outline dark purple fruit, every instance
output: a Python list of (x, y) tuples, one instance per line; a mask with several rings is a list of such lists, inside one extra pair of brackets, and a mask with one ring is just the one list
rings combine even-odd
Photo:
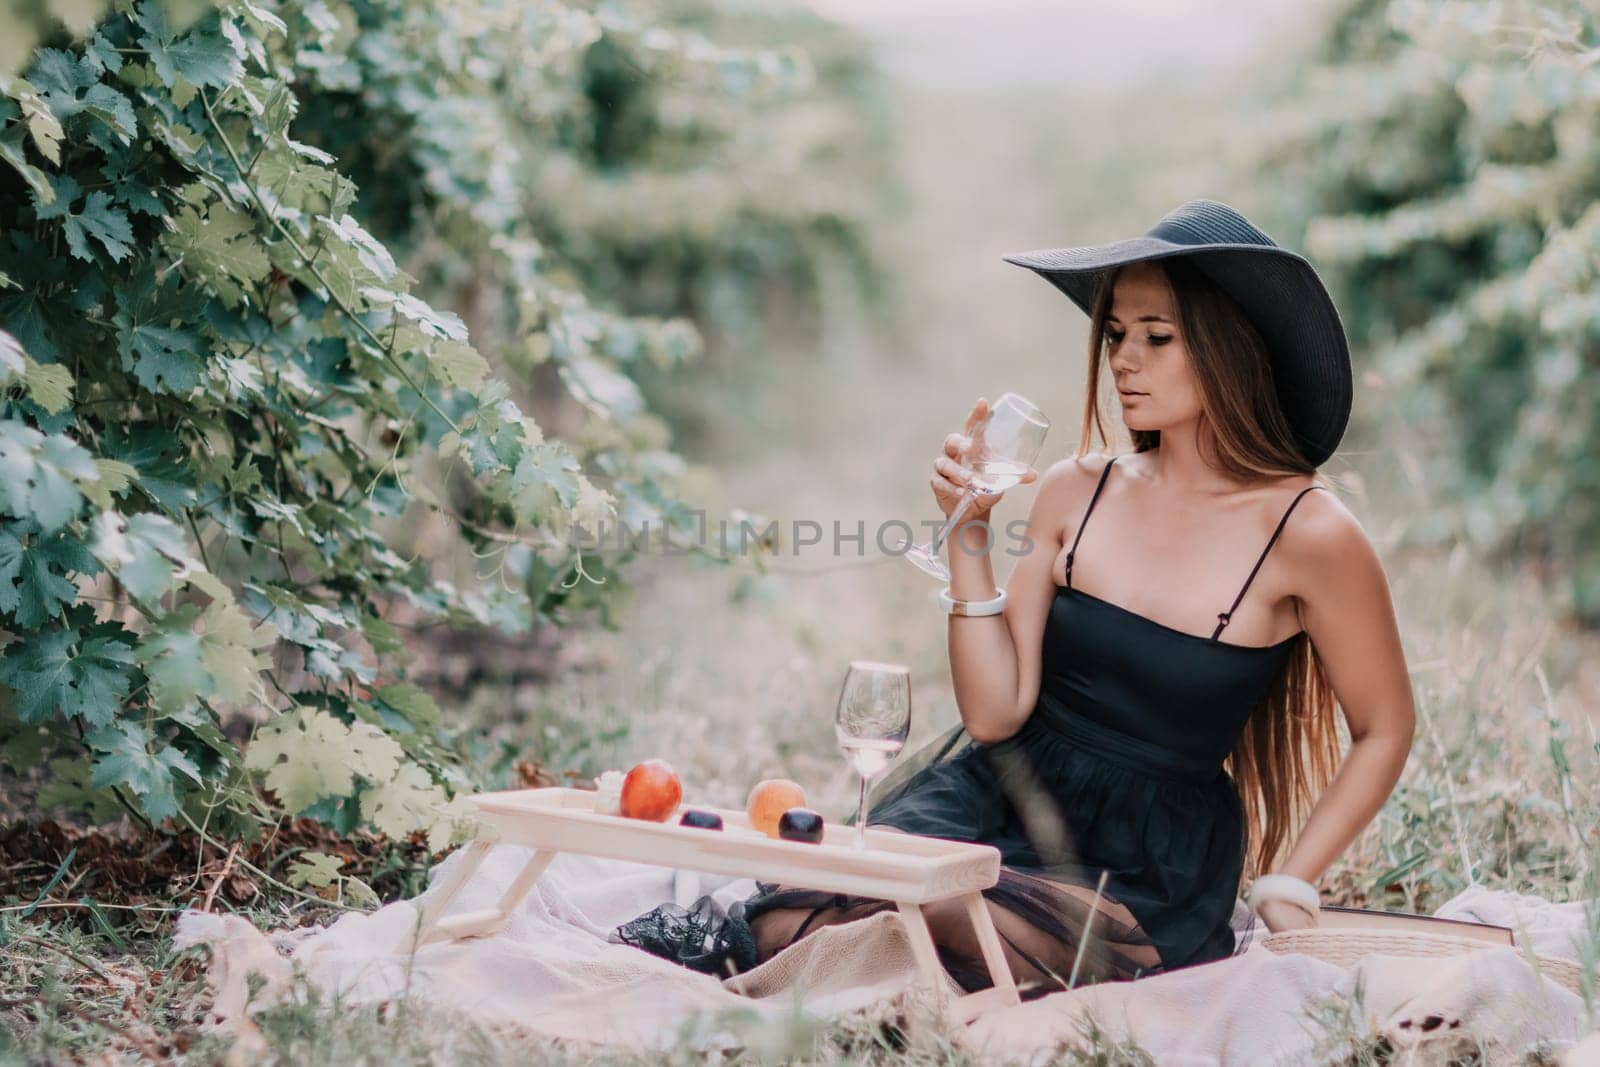
[(716, 813), (692, 808), (684, 811), (679, 821), (679, 825), (715, 830), (723, 830), (723, 821), (721, 816)]
[(779, 819), (778, 832), (780, 838), (811, 843), (818, 843), (822, 841), (824, 830), (824, 819), (818, 812), (804, 807), (795, 807), (785, 811)]

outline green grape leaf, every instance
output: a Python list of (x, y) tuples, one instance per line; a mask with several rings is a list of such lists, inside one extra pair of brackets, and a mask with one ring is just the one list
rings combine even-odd
[(563, 446), (556, 444), (539, 444), (528, 447), (514, 470), (511, 480), (512, 504), (519, 518), (530, 523), (536, 523), (557, 507), (571, 507), (576, 501), (579, 489), (576, 473), (580, 468), (576, 458)]
[(80, 491), (98, 508), (109, 510), (114, 507), (114, 497), (125, 493), (131, 483), (138, 475), (137, 470), (123, 462), (96, 457), (93, 461), (99, 474), (95, 482), (79, 481)]
[(397, 266), (388, 248), (375, 238), (353, 217), (347, 214), (337, 218), (323, 217), (318, 220), (325, 228), (325, 232), (331, 241), (352, 251), (356, 256), (362, 267), (382, 284), (387, 284), (400, 276)]
[(400, 658), (402, 662), (406, 646), (398, 628), (380, 617), (372, 614), (362, 614), (360, 624), (362, 631), (372, 649), (382, 657), (393, 657)]
[(246, 751), (245, 767), (265, 773), (265, 785), (276, 794), (287, 810), (297, 813), (324, 797), (348, 796), (354, 785), (354, 752), (349, 728), (329, 713), (310, 707), (300, 707), (279, 716), (258, 731)]
[(92, 237), (103, 246), (114, 261), (120, 262), (131, 253), (133, 237), (131, 224), (126, 213), (114, 206), (111, 194), (105, 191), (96, 191), (88, 194), (83, 208), (79, 213), (67, 217), (64, 224), (69, 245), (74, 255), (81, 259), (89, 260), (93, 257), (88, 245), (88, 238)]
[(53, 164), (60, 166), (60, 143), (65, 136), (61, 124), (45, 100), (27, 80), (0, 75), (0, 90), (17, 102), (32, 139), (40, 154)]
[(96, 558), (116, 575), (133, 597), (152, 608), (199, 564), (190, 557), (186, 534), (171, 520), (159, 514), (141, 513), (126, 517), (109, 510), (100, 512), (95, 521), (95, 541), (91, 549)]
[(36, 54), (30, 80), (60, 122), (66, 124), (81, 115), (93, 118), (125, 145), (132, 140), (138, 127), (130, 100), (112, 86), (103, 82), (96, 62), (56, 49), (40, 49)]
[(294, 271), (307, 285), (319, 285), (318, 275), (336, 300), (352, 308), (362, 308), (375, 294), (381, 297), (376, 303), (389, 303), (394, 297), (381, 287), (398, 277), (398, 269), (389, 251), (348, 214), (336, 220), (327, 216), (317, 216), (317, 239), (324, 246), (314, 274), (308, 266)]
[(406, 763), (387, 779), (375, 783), (361, 795), (362, 816), (376, 830), (393, 838), (404, 838), (413, 830), (421, 828), (428, 831), (431, 848), (438, 833), (448, 839), (449, 819), (445, 812), (449, 799), (444, 789), (432, 781), (427, 772), (415, 763)]
[(188, 460), (189, 451), (180, 439), (168, 429), (156, 424), (144, 423), (130, 426), (110, 426), (102, 438), (102, 449), (106, 456), (137, 471), (138, 487), (159, 505), (171, 512), (178, 512), (196, 502), (198, 498)]
[(85, 56), (103, 70), (114, 74), (120, 71), (123, 65), (123, 58), (111, 41), (106, 38), (103, 32), (97, 32), (85, 46)]
[(438, 310), (419, 298), (405, 292), (393, 295), (393, 309), (399, 315), (412, 321), (420, 332), (431, 338), (464, 342), (468, 340), (467, 327), (460, 317), (451, 312)]
[(441, 723), (441, 712), (437, 704), (427, 692), (416, 686), (408, 683), (396, 683), (377, 688), (372, 694), (378, 711), (386, 727), (406, 731), (431, 731)]
[[(63, 362), (62, 348), (52, 340), (52, 334), (59, 337), (63, 334), (63, 314), (71, 315), (70, 305), (61, 295), (47, 296), (38, 291), (38, 279), (30, 277), (28, 281), (33, 291), (22, 291), (0, 299), (0, 319), (19, 344), (33, 357), (50, 362)], [(76, 272), (77, 267), (63, 256), (51, 262), (45, 284), (51, 284)], [(40, 251), (40, 246), (24, 235), (16, 233), (10, 235), (12, 243), (17, 246), (19, 255), (31, 257)]]
[(286, 870), (288, 884), (296, 888), (324, 888), (335, 884), (340, 878), (339, 871), (345, 861), (331, 854), (313, 851), (300, 853)]
[[(36, 476), (38, 448), (44, 439), (44, 434), (18, 420), (0, 420), (0, 510), (19, 518), (32, 516), (32, 502), (35, 490), (43, 488)], [(60, 490), (75, 492), (70, 477), (61, 480)]]
[[(245, 700), (255, 689), (258, 673), (265, 665), (256, 650), (276, 640), (276, 630), (268, 624), (253, 630), (223, 585), (211, 580), (204, 587), (216, 597), (202, 612), (193, 604), (185, 604), (163, 617), (139, 645), (138, 656), (146, 671), (155, 702), (164, 710), (181, 709), (196, 699), (236, 702)], [(213, 578), (203, 571), (189, 575), (191, 581)]]
[(61, 364), (39, 364), (29, 358), (22, 376), (22, 382), (31, 399), (48, 414), (56, 414), (66, 409), (71, 403), (74, 386), (74, 380), (70, 370)]
[(352, 876), (344, 876), (340, 883), (340, 891), (354, 906), (369, 909), (375, 909), (380, 906), (381, 900), (373, 889), (359, 878)]
[(12, 613), (17, 624), (26, 628), (36, 627), (57, 616), (62, 608), (76, 600), (77, 588), (62, 572), (95, 573), (99, 568), (92, 558), (85, 560), (81, 545), (64, 532), (51, 537), (23, 532), (26, 528), (22, 523), (0, 529), (0, 614)]
[(392, 776), (403, 761), (405, 754), (401, 746), (380, 728), (370, 723), (358, 722), (350, 727), (350, 748), (353, 755), (353, 768), (360, 776), (373, 780), (385, 780)]
[(110, 183), (113, 196), (117, 202), (123, 204), (132, 212), (143, 214), (152, 218), (163, 219), (167, 217), (166, 207), (156, 193), (157, 187), (147, 184), (147, 179), (135, 173), (128, 158), (109, 160), (99, 173)]
[(181, 289), (174, 278), (158, 284), (152, 271), (144, 273), (131, 287), (114, 292), (118, 310), (112, 320), (118, 327), (119, 352), (123, 368), (133, 373), (141, 385), (149, 391), (186, 395), (202, 382), (208, 345), (192, 323), (198, 322), (205, 298), (196, 291)]
[(181, 80), (200, 87), (224, 87), (237, 80), (242, 74), (242, 62), (233, 42), (221, 29), (218, 15), (208, 15), (193, 29), (183, 35), (175, 35), (169, 30), (163, 9), (156, 0), (144, 0), (137, 7), (137, 19), (147, 32), (138, 38), (139, 45), (147, 50), (156, 73), (168, 88), (175, 88)]
[(133, 372), (141, 385), (152, 392), (165, 392), (181, 395), (189, 393), (201, 383), (203, 362), (201, 339), (191, 330), (144, 325), (131, 328), (127, 333), (123, 361), (124, 368)]
[(557, 365), (557, 372), (563, 383), (576, 399), (592, 411), (620, 422), (626, 422), (641, 413), (645, 407), (644, 397), (633, 379), (607, 366), (592, 356), (583, 355)]
[(341, 895), (348, 898), (358, 907), (376, 907), (380, 902), (373, 890), (358, 878), (338, 874), (344, 862), (337, 856), (320, 852), (305, 852), (296, 857), (287, 869), (287, 880), (290, 885), (297, 888), (310, 887), (318, 889), (336, 887)]
[(476, 391), (490, 372), (488, 361), (469, 344), (451, 341), (441, 341), (434, 343), (427, 356), (429, 373), (445, 387)]
[(294, 91), (286, 84), (280, 83), (273, 86), (267, 95), (262, 107), (262, 118), (267, 136), (271, 138), (286, 134), (290, 124), (299, 110), (299, 103)]
[(229, 306), (236, 306), (244, 299), (245, 291), (242, 286), (256, 283), (265, 278), (271, 266), (265, 249), (255, 237), (251, 217), (213, 202), (203, 216), (192, 206), (185, 206), (173, 219), (173, 230), (163, 239), (168, 251), (181, 257), (190, 274), (213, 286)]
[[(36, 203), (48, 204), (54, 200), (55, 194), (47, 173), (30, 163), (23, 145), (25, 127), (20, 124), (13, 124), (0, 131), (0, 159), (9, 165), (25, 182)], [(3, 101), (8, 107), (15, 107), (7, 101)]]
[(32, 518), (45, 533), (51, 533), (76, 516), (81, 506), (83, 484), (98, 483), (100, 473), (90, 456), (77, 443), (59, 435), (45, 435), (15, 420), (0, 420), (0, 510), (21, 518)]
[(83, 195), (80, 183), (70, 175), (49, 178), (52, 194), (47, 200), (35, 197), (34, 210), (36, 219), (40, 221), (50, 221), (63, 219), (71, 213), (71, 207)]
[(85, 481), (98, 481), (99, 473), (88, 453), (74, 441), (60, 435), (47, 435), (40, 442), (34, 455), (33, 484), (28, 494), (27, 506), (33, 518), (45, 532), (53, 531), (75, 517), (80, 507), (81, 492), (80, 484)]
[(174, 786), (174, 776), (180, 774), (197, 784), (201, 781), (200, 772), (190, 759), (174, 747), (162, 745), (152, 754), (150, 745), (157, 740), (144, 724), (120, 720), (90, 732), (86, 739), (90, 747), (98, 753), (92, 765), (90, 783), (95, 788), (125, 787), (138, 798), (146, 814), (156, 823), (177, 814), (178, 796)]
[(420, 300), (401, 293), (394, 300), (394, 309), (398, 314), (390, 343), (397, 352), (414, 352), (422, 354), (427, 363), (429, 375), (447, 387), (476, 390), (489, 375), (489, 363), (467, 342), (465, 325), (453, 314), (436, 311)]
[(273, 142), (257, 159), (255, 172), (258, 188), (267, 204), (276, 214), (284, 209), (309, 215), (335, 215), (346, 211), (353, 205), (356, 195), (355, 186), (347, 178), (325, 167), (308, 163), (294, 152)]
[(119, 623), (102, 623), (83, 633), (62, 626), (36, 633), (0, 660), (0, 681), (16, 692), (16, 712), (24, 723), (42, 722), (56, 715), (81, 718), (89, 726), (102, 726), (112, 722), (129, 690), (135, 658), (132, 646), (122, 639), (126, 633)]
[(133, 236), (131, 223), (126, 213), (115, 206), (111, 194), (103, 190), (94, 191), (84, 197), (82, 207), (74, 209), (82, 192), (78, 182), (69, 175), (53, 180), (54, 197), (47, 203), (36, 201), (35, 215), (42, 221), (61, 220), (71, 254), (84, 261), (93, 261), (94, 253), (89, 241), (91, 237), (104, 248), (114, 262), (119, 262), (131, 255)]
[(149, 678), (152, 692), (158, 705), (169, 710), (181, 708), (205, 691), (210, 680), (206, 673), (204, 636), (192, 628), (200, 612), (192, 605), (185, 605), (163, 618), (160, 627), (146, 638), (139, 648), (139, 657)]

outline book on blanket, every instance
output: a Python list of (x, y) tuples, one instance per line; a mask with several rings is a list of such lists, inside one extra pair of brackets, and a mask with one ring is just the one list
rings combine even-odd
[(1343, 906), (1321, 905), (1318, 927), (1328, 929), (1373, 929), (1387, 931), (1410, 932), (1472, 938), (1495, 944), (1514, 945), (1512, 928), (1493, 924), (1403, 912), (1373, 910)]

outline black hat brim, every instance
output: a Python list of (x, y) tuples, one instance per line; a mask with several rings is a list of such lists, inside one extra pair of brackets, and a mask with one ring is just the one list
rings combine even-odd
[(1102, 278), (1113, 269), (1126, 264), (1185, 255), (1236, 302), (1260, 334), (1269, 351), (1278, 399), (1302, 453), (1313, 466), (1319, 466), (1333, 454), (1347, 427), (1353, 399), (1353, 377), (1347, 340), (1332, 298), (1309, 262), (1288, 249), (1250, 244), (1181, 245), (1155, 237), (1143, 236), (1101, 245), (1033, 251), (1004, 256), (1005, 261), (1035, 271), (1072, 299), (1086, 314), (1092, 314), (1093, 302)]

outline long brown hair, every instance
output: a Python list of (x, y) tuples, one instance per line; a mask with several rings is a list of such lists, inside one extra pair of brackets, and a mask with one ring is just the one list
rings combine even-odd
[[(1263, 340), (1235, 302), (1183, 256), (1149, 262), (1164, 272), (1174, 293), (1180, 328), (1201, 395), (1202, 447), (1211, 449), (1210, 462), (1228, 475), (1245, 480), (1318, 472), (1297, 449), (1274, 390), (1270, 360)], [(1299, 825), (1334, 773), (1341, 751), (1335, 698), (1313, 643), (1303, 631), (1294, 643), (1288, 661), (1253, 714), (1224, 765), (1238, 787), (1247, 822), (1249, 844), (1242, 880), (1273, 870), (1294, 828)], [(1105, 333), (1118, 267), (1105, 276), (1091, 312), (1087, 391), (1079, 457), (1092, 450), (1096, 433), (1102, 446), (1111, 447), (1100, 397), (1101, 367), (1108, 357)], [(1160, 431), (1129, 430), (1134, 452), (1146, 452), (1159, 446)]]

